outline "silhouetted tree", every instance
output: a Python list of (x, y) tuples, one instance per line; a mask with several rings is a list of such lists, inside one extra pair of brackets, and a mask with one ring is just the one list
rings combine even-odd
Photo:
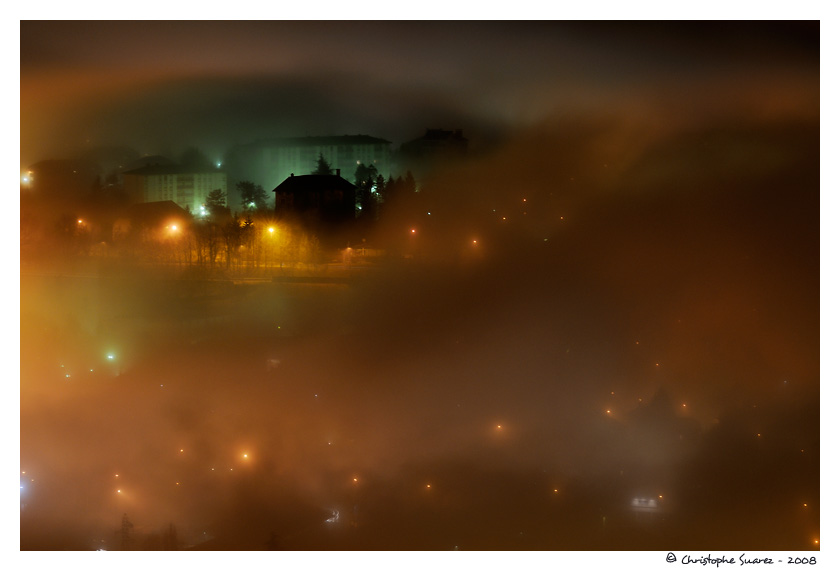
[(223, 243), (223, 233), (221, 224), (213, 220), (207, 220), (195, 224), (194, 231), (197, 254), (197, 260), (200, 266), (208, 265), (211, 269), (215, 267), (215, 263), (219, 254), (219, 250)]
[(417, 188), (415, 180), (410, 170), (406, 172), (405, 182), (405, 190), (410, 193), (417, 192)]
[(215, 189), (208, 194), (206, 198), (206, 204), (209, 208), (218, 207), (226, 207), (226, 199), (224, 194), (221, 189)]
[(126, 513), (124, 513), (122, 518), (121, 525), (121, 550), (130, 550), (132, 542), (131, 533), (134, 526), (129, 520)]
[(389, 177), (383, 186), (380, 192), (381, 192), (382, 199), (386, 202), (390, 200), (395, 193), (396, 182), (391, 175)]
[(230, 210), (226, 205), (226, 200), (225, 193), (220, 189), (216, 189), (211, 191), (206, 198), (205, 203), (210, 213), (212, 219), (220, 223), (230, 217)]
[(322, 153), (319, 153), (319, 157), (317, 161), (316, 168), (311, 174), (316, 175), (330, 175), (334, 173), (331, 167), (324, 157)]
[[(246, 253), (250, 254), (250, 260), (252, 267), (255, 266), (257, 260), (254, 254), (256, 233), (254, 222), (250, 215), (246, 215), (245, 219), (241, 222), (240, 239), (240, 244), (246, 247)], [(246, 257), (246, 262), (249, 260)]]
[(224, 245), (225, 259), (226, 268), (230, 269), (232, 262), (238, 255), (239, 249), (243, 242), (243, 238), (245, 231), (244, 222), (237, 216), (236, 216), (222, 227), (222, 237)]
[(235, 185), (241, 196), (241, 203), (243, 211), (265, 210), (268, 209), (268, 195), (261, 185), (257, 185), (250, 181), (240, 181)]
[(377, 174), (375, 181), (375, 186), (371, 189), (375, 196), (377, 201), (381, 201), (384, 195), (384, 190), (386, 185), (385, 180), (382, 174)]
[(355, 172), (356, 197), (357, 217), (367, 217), (373, 215), (373, 199), (371, 194), (378, 171), (372, 164), (367, 166), (359, 164)]
[(361, 186), (365, 182), (369, 180), (375, 180), (378, 175), (378, 170), (375, 166), (371, 164), (367, 166), (359, 163), (354, 174), (354, 182), (357, 186)]

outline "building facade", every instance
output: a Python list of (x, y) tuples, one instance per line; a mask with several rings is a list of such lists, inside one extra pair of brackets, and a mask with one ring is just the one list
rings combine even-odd
[(187, 168), (176, 165), (151, 165), (124, 172), (123, 177), (125, 191), (134, 203), (143, 203), (165, 201), (171, 201), (186, 210), (194, 214), (200, 213), (208, 195), (215, 190), (221, 190), (230, 206), (230, 199), (228, 192), (228, 178), (226, 173), (217, 169), (203, 169)]
[(316, 168), (319, 156), (323, 156), (333, 170), (339, 170), (345, 179), (352, 182), (357, 165), (374, 165), (386, 180), (391, 174), (391, 154), (389, 141), (366, 135), (346, 135), (340, 136), (284, 138), (265, 140), (233, 148), (226, 157), (225, 168), (231, 175), (232, 184), (246, 179), (267, 189), (273, 189), (292, 175), (310, 175)]

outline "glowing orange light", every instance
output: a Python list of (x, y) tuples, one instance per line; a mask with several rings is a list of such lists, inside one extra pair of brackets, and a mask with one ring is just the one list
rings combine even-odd
[(427, 489), (431, 488), (431, 484), (427, 484), (426, 487)]

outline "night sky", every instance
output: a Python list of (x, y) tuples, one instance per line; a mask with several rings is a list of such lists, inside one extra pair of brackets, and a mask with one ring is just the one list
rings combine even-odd
[(820, 22), (301, 22), (23, 21), (20, 25), (20, 169), (42, 160), (78, 157), (97, 147), (121, 146), (174, 157), (193, 146), (215, 160), (235, 145), (269, 137), (368, 134), (401, 145), (431, 128), (461, 129), (470, 141), (470, 157), (428, 175), (416, 196), (395, 203), (365, 236), (368, 246), (412, 254), (345, 287), (173, 285), (140, 271), (92, 278), (21, 264), (20, 451), (22, 478), (21, 550), (84, 550), (112, 543), (124, 512), (140, 538), (174, 525), (184, 545), (226, 550), (517, 550), (802, 551), (820, 549)]

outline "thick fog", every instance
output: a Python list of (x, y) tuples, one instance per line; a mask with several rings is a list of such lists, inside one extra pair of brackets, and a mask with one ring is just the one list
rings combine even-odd
[(633, 121), (559, 117), (550, 127), (526, 131), (494, 153), (429, 177), (420, 192), (383, 206), (381, 221), (365, 236), (367, 245), (389, 253), (371, 266), (354, 261), (334, 270), (353, 279), (314, 284), (177, 279), (154, 270), (97, 264), (23, 265), (21, 284), (21, 549), (561, 549), (813, 549), (819, 540), (818, 127), (812, 119), (700, 121), (660, 131)]
[[(297, 235), (307, 260), (250, 266), (195, 268), (192, 249), (185, 265), (170, 233), (148, 258), (116, 244), (117, 196), (89, 192), (90, 183), (46, 190), (22, 182), (20, 256), (20, 550), (783, 550), (820, 549), (820, 24), (816, 22), (631, 23), (553, 22), (21, 22), (20, 173), (39, 161), (95, 156), (104, 146), (116, 157), (161, 154), (174, 159), (187, 147), (215, 162), (233, 147), (266, 137), (364, 134), (389, 140), (394, 151), (428, 129), (461, 129), (470, 144), (466, 157), (416, 173), (417, 192), (389, 195), (369, 219), (312, 240)], [(77, 216), (80, 201), (103, 220), (100, 243), (77, 241), (89, 222)]]

